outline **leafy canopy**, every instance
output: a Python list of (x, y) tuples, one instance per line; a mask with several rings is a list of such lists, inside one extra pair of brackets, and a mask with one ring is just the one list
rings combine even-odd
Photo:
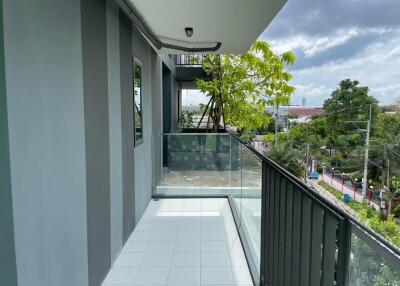
[(264, 113), (266, 105), (279, 105), (288, 104), (295, 89), (289, 82), (293, 76), (284, 68), (288, 65), (293, 65), (296, 59), (293, 53), (286, 52), (278, 56), (272, 51), (267, 43), (263, 41), (256, 41), (247, 53), (240, 55), (209, 55), (203, 62), (203, 67), (206, 72), (212, 76), (212, 81), (197, 80), (197, 87), (210, 97), (210, 104), (209, 113), (214, 125), (219, 125), (222, 116), (225, 123), (235, 126), (240, 130), (247, 129), (254, 129), (266, 127), (270, 120), (270, 116)]
[(271, 159), (283, 167), (297, 176), (300, 176), (302, 173), (302, 167), (299, 163), (298, 159), (300, 156), (299, 152), (292, 148), (291, 147), (289, 142), (286, 142), (282, 144), (271, 144), (271, 148), (267, 154)]
[(352, 120), (364, 121), (369, 119), (370, 105), (372, 108), (372, 120), (373, 122), (379, 111), (378, 101), (374, 97), (369, 95), (369, 88), (364, 86), (359, 86), (359, 82), (355, 80), (345, 79), (340, 82), (339, 87), (332, 93), (330, 98), (325, 101), (323, 107), (328, 121), (331, 126), (331, 133), (335, 135), (348, 133), (349, 124), (345, 121)]

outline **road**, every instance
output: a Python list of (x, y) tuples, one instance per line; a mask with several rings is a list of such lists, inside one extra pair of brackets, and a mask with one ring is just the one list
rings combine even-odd
[(338, 199), (332, 194), (328, 191), (326, 190), (318, 184), (318, 181), (314, 180), (307, 179), (306, 183), (312, 188), (319, 194), (323, 197), (325, 198), (337, 207), (351, 215), (357, 218), (357, 213), (350, 207), (342, 201)]

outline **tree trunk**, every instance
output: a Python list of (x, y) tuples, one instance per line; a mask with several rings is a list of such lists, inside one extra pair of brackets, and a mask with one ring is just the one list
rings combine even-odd
[[(221, 94), (221, 90), (222, 86), (220, 86), (218, 91), (214, 95), (213, 93), (211, 97), (197, 127), (199, 128), (201, 123), (208, 111), (207, 128), (208, 130), (209, 126), (210, 120), (212, 121), (212, 125), (211, 129), (216, 133), (219, 129), (221, 125), (220, 123), (223, 116), (223, 100)], [(220, 79), (222, 78), (221, 59), (219, 55), (217, 64), (219, 67), (217, 70), (212, 72), (211, 75), (212, 80)]]

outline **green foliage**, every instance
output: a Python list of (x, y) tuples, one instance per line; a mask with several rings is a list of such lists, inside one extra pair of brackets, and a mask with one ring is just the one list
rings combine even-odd
[(394, 114), (395, 115), (387, 114), (382, 112), (378, 114), (374, 126), (374, 131), (373, 136), (378, 139), (379, 137), (379, 143), (381, 144), (385, 143), (390, 144), (396, 146), (400, 146), (400, 113)]
[(280, 144), (271, 144), (270, 148), (266, 155), (270, 157), (274, 161), (278, 164), (292, 173), (297, 176), (301, 176), (302, 172), (302, 167), (298, 161), (299, 155), (297, 151), (292, 148), (290, 143), (286, 143)]
[(400, 204), (396, 206), (393, 211), (395, 216), (398, 217), (400, 217)]
[[(267, 133), (262, 136), (263, 142), (264, 144), (269, 145), (274, 144), (275, 140), (275, 133)], [(286, 140), (286, 134), (283, 132), (278, 132), (277, 134), (277, 138), (278, 144), (283, 144)]]
[[(391, 216), (386, 220), (381, 220), (378, 212), (374, 209), (370, 207), (366, 204), (360, 203), (354, 200), (351, 200), (348, 205), (356, 212), (360, 220), (367, 225), (372, 229), (384, 237), (397, 246), (400, 247), (400, 224), (399, 226)], [(343, 195), (341, 193), (324, 182), (319, 182), (319, 185), (329, 192), (335, 195), (336, 198), (340, 200)]]
[(355, 235), (352, 235), (350, 268), (349, 279), (350, 277), (349, 285), (378, 286), (400, 286), (400, 271), (394, 267), (379, 254), (369, 247), (365, 242)]
[(319, 181), (318, 184), (326, 190), (332, 194), (338, 199), (341, 200), (342, 198), (342, 194), (338, 191), (326, 183), (322, 181)]
[(369, 119), (370, 105), (372, 108), (372, 122), (376, 117), (379, 110), (378, 102), (374, 97), (370, 96), (368, 87), (363, 87), (359, 86), (359, 82), (348, 79), (340, 81), (339, 88), (334, 91), (329, 99), (325, 101), (323, 106), (327, 119), (331, 125), (331, 134), (347, 134), (349, 126), (345, 121), (350, 120), (358, 120), (360, 121)]
[(196, 80), (197, 87), (211, 98), (209, 107), (206, 111), (214, 125), (214, 129), (219, 126), (222, 117), (227, 124), (235, 126), (240, 130), (247, 129), (253, 130), (267, 127), (270, 120), (270, 116), (264, 113), (266, 105), (279, 105), (288, 104), (295, 89), (289, 82), (293, 76), (284, 68), (288, 65), (292, 65), (295, 61), (295, 56), (290, 51), (279, 55), (274, 54), (267, 43), (263, 41), (256, 41), (247, 53), (240, 55), (209, 55), (203, 62), (203, 69), (212, 77), (212, 81)]
[[(358, 82), (347, 79), (340, 82), (339, 86), (324, 103), (324, 114), (315, 117), (307, 123), (292, 127), (289, 133), (289, 139), (297, 143), (295, 146), (304, 152), (308, 142), (310, 145), (310, 151), (313, 157), (317, 158), (320, 163), (340, 168), (341, 172), (352, 173), (362, 170), (363, 162), (365, 139), (365, 133), (359, 129), (366, 129), (366, 122), (348, 122), (351, 121), (366, 121), (369, 117), (370, 106), (372, 107), (371, 144), (370, 157), (374, 162), (383, 157), (382, 150), (382, 144), (386, 142), (396, 146), (398, 141), (400, 147), (400, 115), (390, 115), (381, 112), (376, 99), (369, 94), (368, 87), (360, 86)], [(369, 169), (369, 177), (374, 179), (374, 181), (380, 181), (381, 170), (377, 167), (378, 162), (371, 165)]]
[[(265, 127), (257, 128), (258, 133), (261, 134), (270, 133), (274, 133), (275, 131), (275, 118), (270, 116), (268, 125)], [(283, 127), (279, 125), (278, 127), (278, 131), (281, 131)]]
[(244, 129), (242, 133), (241, 131), (240, 138), (244, 141), (250, 143), (253, 139), (255, 136), (255, 132), (252, 130), (245, 129), (245, 131)]
[[(330, 99), (326, 100), (324, 105), (325, 113), (320, 116), (313, 118), (310, 122), (293, 127), (289, 133), (289, 138), (299, 144), (299, 150), (304, 150), (307, 142), (311, 145), (311, 154), (318, 159), (321, 165), (337, 166), (340, 172), (348, 172), (354, 174), (361, 174), (363, 163), (365, 135), (356, 129), (366, 129), (366, 123), (350, 123), (346, 121), (366, 121), (369, 117), (369, 109), (372, 105), (372, 118), (370, 159), (375, 162), (369, 166), (369, 180), (380, 181), (379, 175), (382, 171), (373, 164), (382, 164), (379, 159), (383, 157), (382, 144), (387, 143), (400, 147), (400, 114), (384, 114), (379, 108), (375, 99), (369, 95), (367, 87), (360, 87), (357, 81), (345, 80), (340, 83), (339, 88), (333, 92)], [(355, 235), (353, 235), (351, 249), (352, 253), (350, 265), (350, 285), (381, 286), (400, 286), (400, 269), (395, 269), (382, 257)], [(395, 245), (400, 247), (400, 227), (392, 216), (385, 220), (381, 219), (379, 212), (365, 204), (352, 200), (348, 204), (356, 213), (360, 220)], [(322, 187), (341, 201), (343, 194), (323, 182), (318, 182)], [(400, 186), (397, 182), (397, 177), (391, 177), (390, 190), (394, 197), (398, 189), (400, 194)], [(391, 158), (391, 173), (396, 172), (396, 163), (395, 158)], [(400, 205), (397, 213), (400, 215)]]
[(182, 111), (180, 116), (179, 119), (179, 124), (184, 128), (188, 128), (193, 126), (193, 120), (194, 112), (187, 110), (186, 111)]

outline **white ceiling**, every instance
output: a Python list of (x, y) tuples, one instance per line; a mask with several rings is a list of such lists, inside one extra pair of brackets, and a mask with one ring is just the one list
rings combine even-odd
[[(243, 53), (247, 51), (251, 45), (269, 24), (286, 2), (286, 0), (171, 0), (129, 0), (152, 30), (163, 42), (165, 38), (188, 42), (209, 42), (212, 47), (215, 42), (221, 42), (223, 46), (216, 52), (221, 54), (232, 53)], [(193, 35), (190, 39), (185, 34), (184, 27), (192, 27), (194, 31)], [(163, 49), (161, 52), (171, 53), (171, 51)]]

